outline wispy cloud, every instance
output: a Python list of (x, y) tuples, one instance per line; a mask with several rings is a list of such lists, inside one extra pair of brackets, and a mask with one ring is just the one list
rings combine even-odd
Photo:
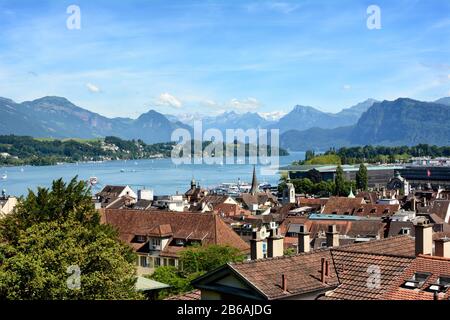
[(269, 1), (261, 1), (259, 2), (255, 2), (247, 5), (246, 7), (249, 12), (256, 12), (266, 10), (274, 11), (285, 14), (288, 14), (297, 10), (301, 7), (301, 5), (297, 3), (285, 2), (275, 1), (277, 2)]
[(224, 103), (219, 103), (213, 100), (205, 100), (201, 101), (201, 104), (206, 107), (213, 108), (217, 109), (221, 111), (225, 111), (234, 110), (240, 112), (256, 111), (258, 109), (263, 105), (258, 99), (251, 97), (246, 97), (248, 98), (240, 99), (234, 98)]
[(156, 101), (155, 104), (158, 106), (175, 108), (178, 109), (182, 107), (182, 103), (181, 100), (174, 96), (168, 93), (162, 93)]
[(101, 91), (101, 89), (97, 86), (91, 83), (87, 83), (86, 86), (89, 92), (94, 93), (100, 93)]
[(343, 90), (348, 91), (352, 89), (352, 86), (348, 84), (346, 84), (343, 86)]

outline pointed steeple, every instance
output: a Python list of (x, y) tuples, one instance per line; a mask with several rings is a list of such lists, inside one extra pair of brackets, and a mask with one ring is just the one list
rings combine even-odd
[(250, 191), (251, 194), (254, 195), (259, 192), (259, 188), (256, 176), (256, 168), (254, 165), (253, 172), (252, 185)]
[(348, 198), (352, 198), (352, 199), (356, 198), (352, 190), (352, 186), (350, 192), (350, 193), (348, 197)]

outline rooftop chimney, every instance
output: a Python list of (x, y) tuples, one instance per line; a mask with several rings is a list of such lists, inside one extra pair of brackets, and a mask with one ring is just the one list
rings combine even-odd
[(284, 255), (284, 238), (280, 233), (279, 229), (275, 228), (270, 230), (270, 235), (267, 239), (267, 254), (269, 258), (271, 258), (280, 257)]
[(320, 279), (322, 283), (325, 283), (326, 281), (326, 260), (325, 258), (321, 258), (321, 262)]
[(450, 258), (450, 238), (444, 237), (446, 238), (443, 238), (435, 240), (435, 256), (437, 256), (446, 258)]
[(416, 199), (414, 196), (411, 200), (411, 211), (416, 212), (417, 202), (416, 203)]
[(261, 239), (260, 232), (256, 230), (254, 230), (252, 234), (252, 238), (250, 241), (250, 252), (251, 260), (256, 260), (264, 258), (263, 251), (263, 239)]
[(298, 253), (306, 253), (310, 251), (310, 233), (308, 232), (307, 231), (305, 226), (303, 225), (300, 226), (300, 231), (298, 234)]
[(426, 255), (432, 255), (432, 233), (433, 235), (432, 226), (427, 219), (416, 222), (415, 228), (415, 252), (417, 256), (421, 254)]
[(286, 292), (288, 291), (287, 284), (287, 276), (284, 274), (282, 274), (282, 289), (285, 293)]
[(326, 233), (326, 237), (327, 247), (338, 247), (339, 245), (339, 234), (337, 231), (336, 225), (330, 225), (328, 226), (328, 230)]

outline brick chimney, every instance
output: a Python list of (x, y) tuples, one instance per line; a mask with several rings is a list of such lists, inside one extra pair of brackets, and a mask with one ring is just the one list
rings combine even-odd
[(430, 221), (426, 219), (417, 222), (415, 226), (415, 250), (416, 256), (421, 254), (426, 255), (432, 255), (432, 246), (433, 242), (432, 237), (433, 233), (432, 226), (429, 222)]
[(284, 255), (284, 238), (280, 233), (279, 228), (275, 228), (270, 230), (270, 235), (267, 239), (267, 254), (269, 258), (271, 258), (280, 257)]
[(282, 289), (285, 293), (286, 292), (288, 291), (287, 280), (287, 276), (284, 274), (282, 274)]
[(264, 258), (263, 251), (263, 240), (260, 235), (260, 232), (257, 230), (253, 230), (252, 234), (252, 238), (250, 241), (250, 256), (251, 260), (256, 260)]
[(339, 234), (337, 231), (336, 225), (330, 225), (328, 226), (328, 230), (326, 233), (326, 239), (327, 247), (338, 247), (339, 245)]
[(435, 240), (435, 256), (437, 256), (446, 258), (450, 258), (450, 238), (444, 237), (446, 238), (443, 238)]
[(307, 231), (305, 226), (303, 225), (300, 226), (300, 231), (298, 234), (298, 253), (306, 253), (310, 251), (310, 233), (308, 232)]

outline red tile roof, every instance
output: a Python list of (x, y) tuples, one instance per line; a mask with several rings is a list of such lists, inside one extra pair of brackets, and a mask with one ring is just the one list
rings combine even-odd
[[(382, 299), (389, 300), (434, 300), (434, 293), (425, 291), (430, 285), (435, 283), (440, 276), (450, 277), (450, 259), (438, 257), (427, 256), (421, 255), (414, 260), (404, 272), (395, 279), (386, 293), (382, 297)], [(417, 272), (422, 272), (431, 274), (422, 286), (417, 289), (408, 289), (401, 287), (404, 282), (412, 277)], [(450, 289), (439, 295), (439, 299), (449, 300), (450, 296)]]
[(157, 230), (162, 234), (168, 234), (170, 228), (174, 239), (185, 239), (201, 241), (203, 245), (213, 244), (228, 245), (235, 247), (243, 251), (247, 251), (249, 247), (217, 214), (201, 213), (186, 213), (145, 210), (111, 210), (105, 209), (102, 215), (102, 222), (107, 223), (116, 227), (122, 240), (129, 244), (136, 235), (149, 235)]
[(400, 209), (400, 205), (366, 204), (364, 198), (355, 198), (335, 197), (331, 197), (327, 202), (324, 207), (322, 213), (325, 214), (351, 215), (360, 216), (373, 216), (377, 217), (388, 216), (392, 215)]
[(163, 300), (178, 300), (189, 301), (200, 300), (201, 298), (201, 291), (199, 290), (195, 290), (186, 293), (170, 297), (169, 297)]
[[(324, 258), (331, 264), (331, 259), (330, 250), (318, 250), (314, 252), (287, 257), (286, 256), (278, 258), (257, 260), (240, 263), (229, 264), (230, 267), (260, 292), (264, 296), (269, 300), (282, 298), (318, 290), (322, 289), (333, 288), (338, 284), (336, 274), (332, 268), (330, 268), (330, 275), (325, 283), (320, 282), (321, 259)], [(282, 289), (282, 275), (285, 275), (287, 282), (287, 292)]]
[[(272, 259), (265, 259), (228, 264), (231, 269), (238, 274), (253, 286), (259, 292), (268, 299), (278, 299), (309, 292), (328, 289), (331, 290), (339, 285), (338, 276), (332, 264), (332, 252), (334, 249), (325, 248), (306, 253), (298, 254), (290, 257), (286, 256)], [(379, 240), (375, 240), (365, 243), (346, 245), (338, 248), (339, 251), (352, 252), (353, 255), (358, 256), (357, 253), (365, 254), (369, 254), (373, 253), (397, 255), (401, 258), (411, 259), (414, 254), (414, 241), (409, 237), (403, 236)], [(330, 262), (330, 274), (325, 283), (320, 281), (321, 259), (323, 258)], [(282, 290), (281, 281), (283, 273), (287, 279), (287, 291)]]
[(390, 285), (399, 277), (407, 266), (413, 261), (414, 257), (406, 257), (391, 255), (358, 252), (335, 249), (331, 250), (335, 270), (336, 269), (339, 285), (336, 289), (326, 295), (326, 299), (363, 300), (373, 300), (380, 299), (387, 290)]

